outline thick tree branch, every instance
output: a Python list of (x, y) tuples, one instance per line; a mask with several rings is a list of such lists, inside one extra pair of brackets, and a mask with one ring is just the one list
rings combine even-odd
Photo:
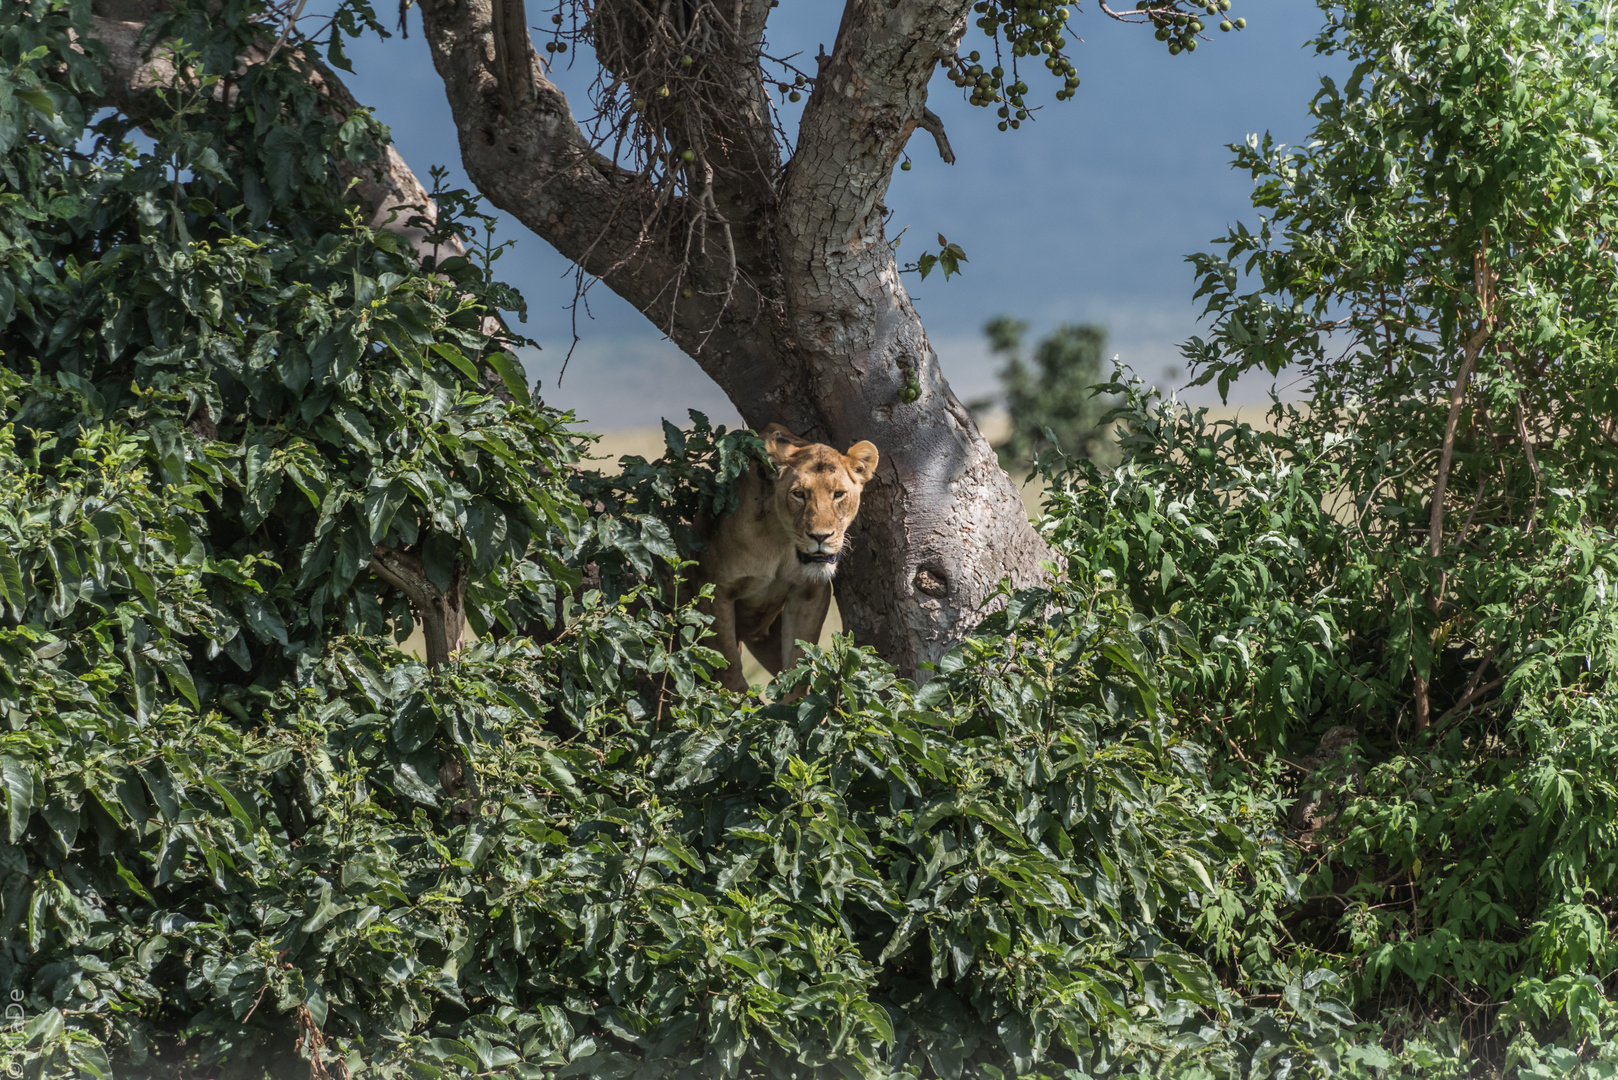
[[(940, 57), (954, 54), (964, 30), (970, 0), (848, 0), (831, 56), (824, 57), (783, 187), (778, 223), (790, 318), (809, 371), (816, 432), (836, 432), (839, 438), (872, 440), (885, 454), (877, 483), (867, 490), (860, 529), (884, 521), (882, 538), (864, 548), (868, 560), (851, 566), (850, 590), (839, 585), (839, 602), (850, 625), (908, 624), (905, 653), (891, 657), (907, 669), (936, 658), (962, 628), (971, 624), (1001, 573), (1024, 585), (1038, 578), (1046, 547), (1029, 525), (1019, 494), (944, 379), (885, 237), (883, 200), (895, 165), (913, 131), (927, 120), (927, 89)], [(888, 542), (895, 529), (908, 540), (903, 546)], [(905, 393), (905, 386), (919, 384), (919, 395)]]
[(373, 551), (369, 568), (379, 577), (405, 594), (421, 619), (428, 666), (436, 668), (447, 662), (463, 645), (466, 623), (464, 600), (467, 583), (463, 569), (457, 561), (452, 573), (448, 590), (441, 590), (429, 577), (418, 554), (378, 545)]
[[(108, 64), (102, 71), (107, 103), (134, 119), (141, 119), (153, 101), (152, 91), (172, 84), (177, 74), (169, 49), (160, 43), (148, 49), (141, 43), (148, 21), (167, 7), (166, 0), (96, 0), (93, 18), (95, 36), (107, 50)], [(435, 255), (440, 259), (466, 252), (453, 236), (434, 249), (426, 240), (426, 228), (407, 224), (413, 216), (435, 221), (437, 212), (426, 189), (391, 144), (383, 148), (381, 160), (360, 166), (344, 162), (344, 178), (356, 181), (353, 196), (371, 209), (370, 226), (400, 234), (423, 259)], [(344, 84), (329, 70), (303, 56), (312, 80), (324, 93), (334, 113), (345, 117), (359, 106)], [(244, 66), (264, 60), (273, 44), (240, 58)]]
[[(534, 92), (526, 100), (510, 108), (500, 90), (493, 45), (493, 0), (426, 0), (420, 5), (425, 34), (454, 115), (465, 168), (481, 192), (661, 326), (736, 398), (766, 402), (781, 396), (780, 371), (771, 360), (778, 350), (779, 301), (768, 295), (768, 267), (751, 267), (746, 249), (759, 232), (755, 205), (727, 205), (717, 189), (708, 205), (679, 197), (597, 152), (573, 115), (566, 96), (548, 78), (530, 45), (527, 58)], [(691, 227), (715, 211), (730, 227), (743, 275), (728, 282), (728, 259), (716, 250), (711, 260), (688, 260), (684, 246)]]

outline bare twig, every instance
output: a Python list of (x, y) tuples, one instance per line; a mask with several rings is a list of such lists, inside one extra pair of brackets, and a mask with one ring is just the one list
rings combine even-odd
[(297, 7), (288, 17), (280, 33), (271, 48), (265, 56), (264, 63), (268, 64), (285, 45), (289, 37), (295, 28), (306, 5), (307, 0), (298, 0)]
[[(1435, 722), (1434, 739), (1448, 730), (1452, 723), (1459, 720), (1463, 711), (1467, 709), (1478, 699), (1502, 686), (1505, 681), (1504, 677), (1499, 677), (1485, 684), (1472, 688), (1449, 709), (1439, 716)], [(1482, 671), (1481, 665), (1478, 672)]]

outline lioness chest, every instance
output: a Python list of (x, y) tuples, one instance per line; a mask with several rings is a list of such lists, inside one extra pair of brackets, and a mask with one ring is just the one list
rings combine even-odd
[(822, 580), (807, 581), (799, 571), (796, 559), (790, 556), (780, 562), (773, 575), (744, 577), (728, 583), (724, 590), (727, 597), (734, 598), (737, 638), (744, 641), (752, 641), (764, 637), (781, 615), (788, 602), (792, 600), (811, 602), (830, 590), (830, 583)]

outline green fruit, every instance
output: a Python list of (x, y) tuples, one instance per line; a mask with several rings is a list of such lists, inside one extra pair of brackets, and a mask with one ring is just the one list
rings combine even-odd
[(968, 59), (975, 64), (976, 63), (981, 60), (981, 53), (975, 50), (969, 54)]
[(682, 160), (688, 163), (695, 161), (696, 157), (695, 151), (691, 149), (687, 149), (682, 152), (680, 156)]
[(1020, 128), (1020, 120), (1012, 119), (1009, 123), (1010, 127), (1014, 129)]
[(632, 109), (636, 111), (640, 111), (644, 109), (645, 105), (645, 99), (637, 98), (632, 101)]
[(1231, 0), (1218, 0), (1217, 6), (1219, 11), (1228, 11), (1231, 6)]
[(563, 16), (559, 13), (551, 15), (551, 22), (555, 25), (560, 25), (563, 21)]
[(556, 45), (556, 53), (565, 53), (567, 50), (567, 44), (564, 42), (558, 42)]
[(1235, 27), (1239, 30), (1245, 28), (1247, 24), (1247, 20), (1244, 18), (1237, 18), (1234, 22)]
[(1167, 28), (1160, 27), (1155, 34), (1156, 39), (1160, 41), (1165, 41), (1169, 36), (1169, 32)]
[(1178, 55), (1182, 50), (1182, 46), (1177, 42), (1171, 42), (1168, 48), (1169, 53), (1172, 55)]
[(800, 92), (796, 90), (794, 90), (788, 94), (788, 100), (792, 102), (797, 102), (801, 100), (802, 96)]
[(997, 80), (1003, 78), (1005, 73), (1003, 67), (996, 65), (991, 71), (992, 76)]
[(669, 96), (669, 90), (665, 85), (656, 91), (656, 96), (661, 99)]
[(1189, 28), (1192, 33), (1200, 33), (1204, 28), (1204, 24), (1199, 20), (1192, 20), (1189, 24)]
[(1185, 48), (1187, 52), (1192, 52), (1196, 50), (1198, 46), (1198, 41), (1191, 39), (1185, 42)]
[(900, 166), (902, 171), (911, 171), (912, 167), (912, 162), (908, 160), (903, 161)]
[(997, 126), (999, 130), (1003, 132), (1008, 129), (1008, 122), (1004, 120), (1000, 120)]
[(1223, 32), (1228, 32), (1233, 28), (1233, 24), (1228, 20), (1222, 20), (1219, 25), (1219, 29)]
[(1007, 106), (1002, 105), (997, 111), (998, 116), (1003, 119), (1009, 117), (1009, 110)]

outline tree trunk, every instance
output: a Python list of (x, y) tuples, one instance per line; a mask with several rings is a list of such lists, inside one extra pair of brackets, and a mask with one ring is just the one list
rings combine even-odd
[[(883, 201), (893, 169), (917, 125), (927, 123), (945, 149), (942, 131), (926, 110), (927, 85), (940, 58), (956, 51), (972, 0), (848, 0), (833, 53), (821, 57), (794, 153), (783, 165), (758, 55), (772, 0), (737, 0), (733, 21), (681, 45), (695, 54), (692, 88), (725, 88), (716, 98), (662, 98), (682, 72), (633, 68), (649, 54), (638, 34), (651, 7), (632, 0), (596, 0), (597, 50), (610, 75), (641, 93), (636, 106), (658, 116), (668, 137), (667, 168), (659, 175), (620, 166), (594, 147), (528, 41), (523, 0), (420, 0), (425, 33), (451, 106), (467, 172), (480, 191), (644, 313), (717, 381), (754, 429), (774, 422), (840, 449), (870, 439), (882, 453), (878, 475), (867, 488), (836, 590), (846, 629), (910, 675), (936, 659), (977, 620), (980, 606), (1003, 576), (1020, 585), (1038, 580), (1047, 549), (1028, 522), (1019, 493), (945, 380), (885, 238)], [(162, 79), (131, 47), (142, 23), (163, 0), (97, 0), (98, 32), (112, 45), (114, 100)], [(361, 192), (384, 225), (389, 206), (425, 202), (425, 191), (392, 151)], [(336, 108), (353, 103), (334, 75), (321, 71)]]

